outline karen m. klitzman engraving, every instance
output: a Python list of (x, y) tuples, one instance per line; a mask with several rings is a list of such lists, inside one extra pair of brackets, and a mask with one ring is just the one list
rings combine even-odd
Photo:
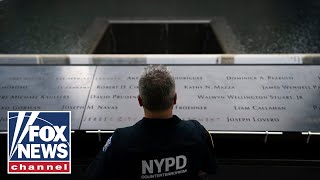
[(286, 110), (286, 107), (284, 106), (257, 106), (253, 105), (255, 106), (233, 106), (234, 110), (251, 110), (266, 111), (273, 111), (282, 110)]
[(279, 122), (280, 120), (279, 118), (275, 117), (227, 117), (227, 122)]
[(204, 85), (206, 86), (198, 85), (184, 85), (184, 89), (192, 90), (203, 89), (211, 89), (220, 90), (218, 89), (224, 90), (231, 89), (235, 89), (235, 86), (229, 85)]

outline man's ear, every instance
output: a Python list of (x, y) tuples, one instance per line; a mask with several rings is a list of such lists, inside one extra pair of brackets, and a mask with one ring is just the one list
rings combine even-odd
[(142, 100), (139, 94), (138, 97), (138, 101), (140, 106), (142, 107), (143, 105), (142, 104)]
[(177, 99), (177, 94), (175, 92), (174, 100), (173, 104), (174, 103), (175, 106)]

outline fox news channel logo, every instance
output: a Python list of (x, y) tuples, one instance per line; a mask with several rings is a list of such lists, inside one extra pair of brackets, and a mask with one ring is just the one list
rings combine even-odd
[(8, 111), (8, 174), (28, 174), (33, 173), (56, 174), (71, 174), (71, 112), (69, 111)]

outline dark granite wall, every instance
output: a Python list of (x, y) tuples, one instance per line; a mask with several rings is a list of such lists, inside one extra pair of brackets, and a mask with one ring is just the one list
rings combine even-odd
[(244, 53), (320, 53), (320, 1), (314, 0), (305, 1), (295, 0), (203, 0), (95, 0), (45, 0), (2, 0), (0, 3), (0, 54), (31, 54), (35, 53), (46, 54), (62, 54), (69, 53), (73, 50), (88, 45), (84, 42), (79, 40), (95, 19), (100, 17), (104, 17), (108, 19), (209, 19), (213, 17), (223, 17), (231, 28), (238, 40), (245, 49)]

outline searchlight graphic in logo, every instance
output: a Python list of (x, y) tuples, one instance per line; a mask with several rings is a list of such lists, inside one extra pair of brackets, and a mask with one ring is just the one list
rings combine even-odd
[(59, 174), (71, 174), (71, 111), (9, 111), (8, 113), (8, 174), (25, 174), (36, 173)]

